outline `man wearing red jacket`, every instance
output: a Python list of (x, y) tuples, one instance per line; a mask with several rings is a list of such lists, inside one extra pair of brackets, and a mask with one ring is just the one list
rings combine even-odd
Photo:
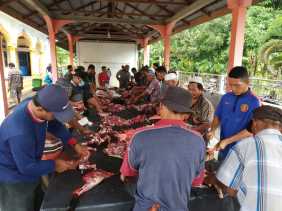
[(103, 72), (99, 73), (98, 78), (99, 84), (101, 88), (105, 88), (106, 84), (108, 84), (110, 79), (106, 68), (105, 66), (102, 66), (102, 71)]

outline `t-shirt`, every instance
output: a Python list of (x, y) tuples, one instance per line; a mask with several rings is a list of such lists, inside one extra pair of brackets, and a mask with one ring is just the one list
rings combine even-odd
[(110, 79), (107, 73), (108, 72), (103, 72), (99, 73), (98, 80), (99, 78), (99, 84), (101, 87), (105, 87), (105, 84), (109, 82)]
[(155, 126), (136, 133), (133, 137), (128, 150), (128, 162), (131, 168), (139, 172), (136, 195), (135, 196), (136, 201), (134, 211), (146, 211), (155, 203), (161, 204), (161, 210), (174, 211), (187, 211), (192, 181), (200, 172), (204, 167), (205, 145), (203, 139), (197, 134), (186, 128), (184, 121), (174, 120), (160, 120)]
[(160, 84), (158, 80), (157, 79), (153, 79), (150, 83), (146, 90), (145, 89), (146, 94), (150, 95), (150, 101), (154, 103), (154, 102), (158, 102), (159, 101), (161, 96), (160, 93)]
[[(246, 93), (239, 96), (235, 95), (232, 91), (222, 96), (221, 100), (216, 109), (215, 114), (220, 120), (220, 139), (222, 140), (226, 138), (230, 137), (236, 134), (245, 129), (247, 129), (251, 122), (252, 117), (254, 109), (258, 108), (260, 106), (260, 102), (258, 98), (249, 90)], [(219, 155), (220, 159), (224, 159), (232, 146), (236, 144), (236, 142), (228, 145), (224, 150), (220, 151)]]
[(46, 135), (46, 131), (61, 139), (65, 145), (73, 140), (71, 135), (63, 125), (56, 120), (50, 121), (49, 122), (45, 121), (39, 122), (33, 118), (27, 107), (30, 99), (28, 99), (19, 104), (15, 109), (2, 123), (0, 127), (0, 182), (34, 182), (39, 181), (40, 177), (54, 171), (55, 167), (54, 161), (42, 161), (41, 158), (43, 153)]
[(282, 187), (281, 179), (282, 175), (282, 136), (280, 131), (273, 129), (266, 129), (261, 131), (253, 137), (250, 137), (242, 140), (232, 148), (220, 168), (216, 176), (222, 183), (231, 188), (238, 190), (237, 197), (241, 205), (240, 211), (281, 211)]

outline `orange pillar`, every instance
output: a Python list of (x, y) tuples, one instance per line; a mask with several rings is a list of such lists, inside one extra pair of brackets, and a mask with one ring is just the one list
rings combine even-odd
[(49, 36), (50, 49), (51, 59), (52, 74), (53, 78), (53, 82), (55, 82), (56, 81), (58, 77), (57, 68), (56, 49), (56, 39), (55, 34), (56, 30), (52, 19), (48, 16), (43, 16), (43, 17), (45, 20), (47, 25)]
[(70, 63), (73, 67), (74, 65), (74, 51), (73, 46), (74, 42), (73, 38), (71, 34), (67, 34), (68, 43), (69, 53), (69, 57)]
[(170, 37), (172, 33), (174, 27), (176, 23), (177, 22), (172, 22), (166, 25), (151, 25), (149, 26), (153, 28), (159, 32), (163, 40), (164, 46), (164, 64), (167, 70), (169, 70), (170, 66), (170, 52), (171, 48), (170, 41)]
[(234, 66), (238, 66), (242, 65), (243, 52), (244, 44), (244, 37), (245, 27), (246, 17), (247, 7), (251, 5), (252, 1), (253, 0), (228, 0), (228, 6), (232, 11), (232, 22), (231, 37), (231, 41), (229, 51), (229, 56), (228, 71), (234, 67)]
[(0, 33), (0, 83), (1, 87), (0, 88), (0, 124), (4, 119), (5, 117), (8, 113), (8, 101), (7, 97), (5, 84), (4, 71), (3, 59), (2, 54), (3, 56), (2, 47), (2, 36)]
[(150, 47), (148, 46), (149, 38), (150, 37), (147, 37), (143, 39), (144, 56), (144, 65), (149, 65), (150, 61), (149, 62), (150, 58)]

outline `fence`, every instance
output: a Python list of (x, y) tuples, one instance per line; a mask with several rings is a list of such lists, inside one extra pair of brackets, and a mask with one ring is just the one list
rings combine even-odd
[[(258, 96), (262, 99), (267, 102), (273, 103), (278, 105), (282, 105), (282, 80), (272, 80), (257, 78), (251, 78), (250, 82), (250, 86), (251, 88), (256, 94)], [(180, 84), (182, 85), (186, 85), (191, 77), (197, 76), (201, 76), (203, 80), (205, 89), (213, 93), (218, 93), (223, 94), (225, 90), (226, 82), (226, 76), (224, 75), (220, 75), (204, 73), (181, 72), (179, 72), (179, 76)]]

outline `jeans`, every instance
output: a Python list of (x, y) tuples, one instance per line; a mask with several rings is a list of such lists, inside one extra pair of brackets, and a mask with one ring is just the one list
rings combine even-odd
[(8, 183), (0, 182), (0, 211), (32, 211), (34, 210), (34, 206), (35, 190), (38, 186), (40, 184), (36, 183), (26, 183), (22, 182), (14, 183)]

